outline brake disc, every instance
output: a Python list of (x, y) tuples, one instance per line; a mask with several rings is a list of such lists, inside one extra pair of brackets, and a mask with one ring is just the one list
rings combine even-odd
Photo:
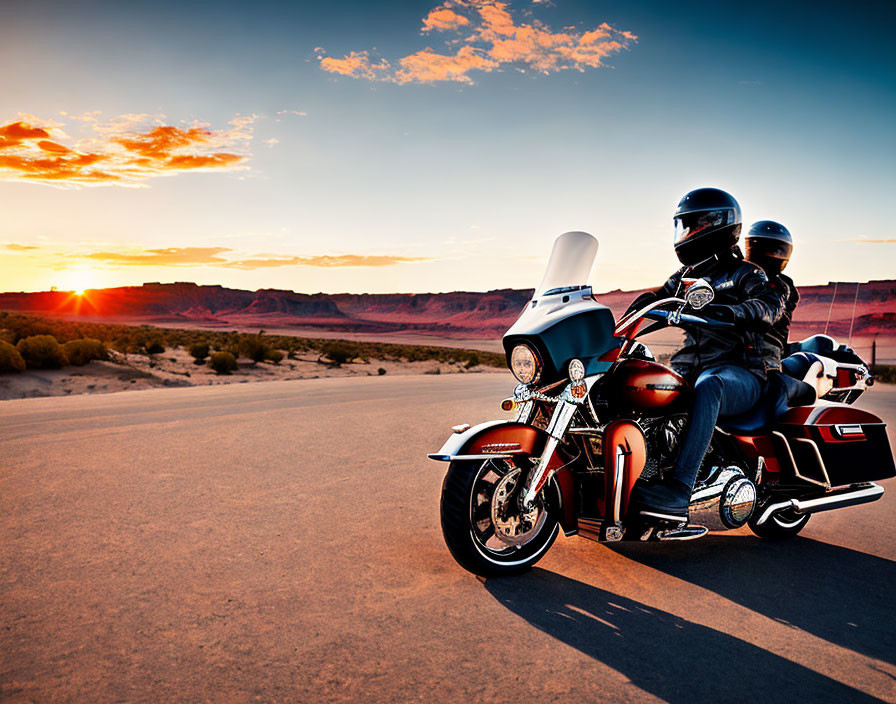
[(547, 517), (541, 497), (537, 499), (535, 504), (531, 509), (523, 510), (520, 504), (521, 491), (517, 491), (517, 484), (520, 479), (521, 468), (514, 468), (499, 481), (492, 496), (491, 516), (496, 536), (504, 543), (516, 546), (524, 545), (537, 536)]

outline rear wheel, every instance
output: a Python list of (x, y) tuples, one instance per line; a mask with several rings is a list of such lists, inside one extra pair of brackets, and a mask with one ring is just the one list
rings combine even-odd
[(749, 526), (753, 533), (762, 539), (773, 540), (782, 540), (796, 536), (805, 526), (809, 522), (810, 514), (798, 514), (791, 508), (781, 509), (774, 512), (762, 525), (757, 525), (756, 521), (764, 512), (764, 507), (760, 506), (755, 511), (749, 522)]
[(553, 483), (544, 488), (531, 510), (520, 510), (518, 500), (525, 471), (509, 459), (451, 461), (443, 483), (441, 502), (441, 525), (446, 544), (455, 560), (466, 569), (481, 576), (497, 576), (518, 573), (531, 567), (547, 552), (559, 533), (559, 503)]

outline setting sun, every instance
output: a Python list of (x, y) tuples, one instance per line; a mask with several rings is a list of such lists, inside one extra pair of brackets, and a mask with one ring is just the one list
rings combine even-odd
[(89, 289), (97, 287), (97, 281), (96, 272), (89, 268), (75, 267), (64, 271), (59, 281), (59, 289), (71, 291), (78, 297), (83, 297), (86, 291)]

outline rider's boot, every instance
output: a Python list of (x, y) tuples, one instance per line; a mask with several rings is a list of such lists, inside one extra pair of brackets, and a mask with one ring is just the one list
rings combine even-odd
[(661, 483), (644, 483), (639, 480), (633, 489), (631, 498), (634, 503), (638, 504), (641, 515), (664, 520), (679, 521), (687, 521), (691, 489), (689, 485), (673, 477)]

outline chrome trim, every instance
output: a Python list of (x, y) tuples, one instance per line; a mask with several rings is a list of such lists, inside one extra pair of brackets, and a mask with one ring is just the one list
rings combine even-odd
[(766, 507), (756, 523), (761, 525), (767, 522), (775, 512), (786, 509), (792, 509), (799, 514), (808, 514), (872, 502), (879, 499), (885, 492), (884, 487), (870, 482), (854, 488), (810, 499), (792, 499), (772, 504)]
[(813, 499), (802, 500), (792, 499), (794, 509), (799, 513), (812, 513), (835, 508), (871, 502), (879, 499), (885, 492), (883, 487), (874, 483), (868, 483), (871, 485), (857, 490), (825, 496)]
[(756, 522), (756, 525), (762, 525), (768, 521), (775, 512), (792, 507), (792, 500), (786, 500), (788, 501), (779, 502), (768, 505)]
[(687, 304), (686, 300), (676, 297), (662, 299), (650, 304), (639, 310), (633, 312), (619, 321), (614, 330), (614, 335), (618, 336), (620, 330), (627, 326), (633, 320), (644, 317), (645, 314), (656, 308), (671, 302), (682, 304)]
[(804, 438), (794, 438), (798, 442), (802, 442), (809, 443), (812, 447), (814, 451), (824, 478), (823, 486), (828, 490), (830, 490), (832, 485), (823, 460), (817, 445), (813, 440)]
[(512, 459), (514, 455), (508, 454), (497, 454), (493, 453), (483, 454), (449, 454), (431, 453), (426, 456), (431, 460), (440, 461), (469, 460), (486, 459)]
[(688, 515), (676, 515), (660, 513), (659, 512), (647, 511), (641, 510), (640, 515), (672, 521), (679, 523), (686, 523), (688, 519)]
[[(800, 472), (792, 452), (788, 439), (780, 431), (772, 431), (771, 435), (780, 437), (787, 449), (788, 455), (793, 467), (795, 477), (809, 483), (824, 487), (827, 490), (831, 489), (830, 488), (829, 478), (827, 483), (804, 476)], [(825, 477), (827, 478), (827, 474), (822, 465)], [(814, 449), (818, 452), (817, 447)]]
[(527, 401), (520, 404), (515, 420), (516, 422), (521, 423), (528, 424), (534, 411), (534, 402), (530, 401)]
[(702, 525), (713, 531), (727, 530), (740, 527), (747, 523), (747, 519), (736, 521), (731, 514), (732, 502), (739, 491), (748, 486), (752, 489), (750, 513), (754, 510), (757, 499), (755, 485), (738, 466), (716, 467), (706, 481), (696, 487), (692, 494), (689, 504), (689, 514), (691, 523)]
[(551, 477), (547, 467), (550, 460), (556, 448), (570, 424), (578, 405), (565, 399), (568, 393), (568, 388), (564, 393), (564, 400), (558, 402), (546, 430), (549, 436), (544, 448), (543, 453), (534, 469), (530, 472), (522, 498), (523, 506), (530, 506), (538, 493)]
[[(446, 439), (443, 445), (434, 455), (454, 457), (459, 456), (463, 448), (470, 439), (482, 431), (494, 427), (514, 423), (513, 421), (503, 419), (484, 422), (471, 427), (461, 433), (454, 433)], [(428, 456), (432, 459), (432, 454)]]
[(619, 523), (621, 514), (621, 505), (622, 485), (624, 476), (626, 452), (622, 444), (618, 444), (616, 449), (615, 466), (615, 477), (614, 492), (613, 523)]

